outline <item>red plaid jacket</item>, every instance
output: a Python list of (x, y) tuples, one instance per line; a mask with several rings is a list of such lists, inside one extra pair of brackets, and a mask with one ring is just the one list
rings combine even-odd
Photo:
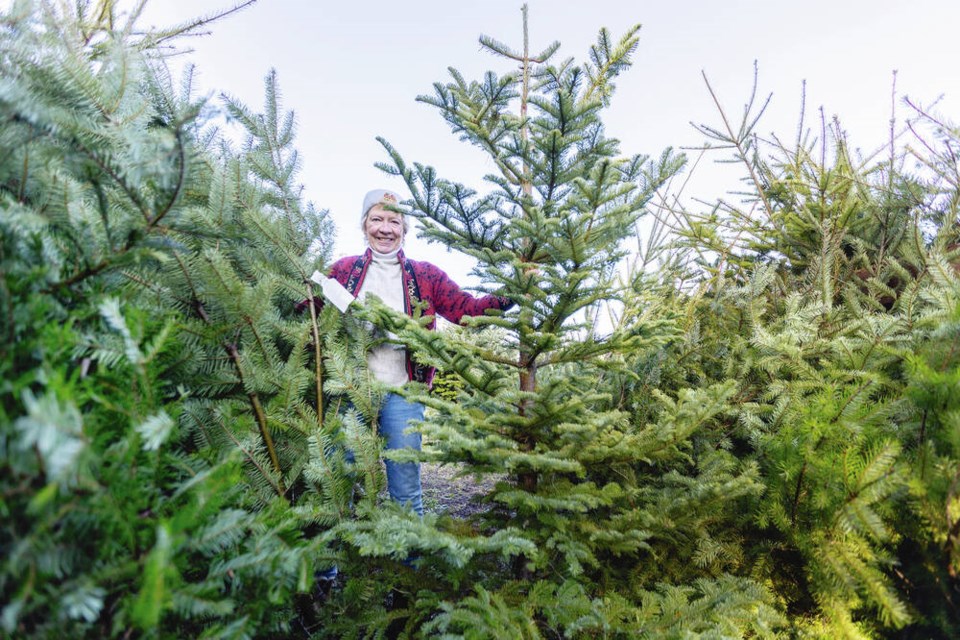
[[(505, 310), (514, 304), (507, 298), (491, 295), (475, 297), (464, 291), (443, 271), (431, 263), (407, 259), (401, 250), (398, 255), (402, 270), (404, 293), (404, 311), (411, 316), (418, 303), (425, 303), (424, 316), (432, 316), (427, 329), (435, 329), (437, 314), (454, 323), (459, 323), (463, 317), (481, 315), (488, 309)], [(342, 258), (333, 264), (329, 273), (355, 297), (360, 290), (372, 258), (372, 251), (368, 249), (363, 255)], [(418, 363), (411, 358), (408, 350), (406, 366), (409, 380), (430, 385), (435, 372), (434, 368)], [(320, 301), (315, 297), (315, 303)]]

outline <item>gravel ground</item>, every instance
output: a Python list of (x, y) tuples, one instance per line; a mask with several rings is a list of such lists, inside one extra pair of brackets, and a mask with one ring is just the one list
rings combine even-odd
[(423, 490), (423, 498), (425, 511), (438, 514), (448, 514), (454, 517), (463, 518), (483, 510), (487, 507), (474, 499), (487, 494), (501, 477), (487, 476), (480, 480), (469, 474), (458, 476), (463, 465), (453, 464), (422, 463), (421, 468), (421, 478)]

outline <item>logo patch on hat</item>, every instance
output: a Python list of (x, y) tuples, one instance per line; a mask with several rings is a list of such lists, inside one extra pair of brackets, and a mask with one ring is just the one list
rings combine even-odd
[(397, 202), (396, 198), (393, 194), (389, 192), (385, 192), (382, 197), (381, 199), (382, 201)]

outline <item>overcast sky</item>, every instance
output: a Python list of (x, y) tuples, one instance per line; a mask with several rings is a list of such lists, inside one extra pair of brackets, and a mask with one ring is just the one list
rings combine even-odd
[[(631, 24), (643, 24), (634, 67), (617, 81), (618, 91), (605, 119), (609, 135), (620, 139), (622, 152), (657, 154), (665, 147), (697, 145), (702, 140), (689, 123), (718, 123), (716, 111), (700, 73), (705, 72), (727, 111), (736, 116), (749, 96), (755, 60), (759, 67), (759, 92), (774, 98), (759, 131), (794, 139), (804, 79), (807, 84), (807, 122), (822, 108), (828, 118), (838, 114), (854, 145), (867, 150), (881, 146), (888, 137), (894, 69), (901, 118), (908, 114), (899, 101), (905, 96), (927, 105), (942, 95), (939, 111), (949, 119), (960, 119), (960, 37), (960, 3), (953, 0), (728, 0), (722, 1), (528, 0), (531, 50), (538, 51), (557, 39), (562, 45), (557, 57), (583, 59), (602, 26), (618, 38)], [(321, 0), (262, 0), (212, 26), (210, 35), (188, 40), (193, 52), (182, 58), (196, 64), (200, 94), (227, 92), (260, 111), (263, 101), (263, 79), (271, 68), (277, 70), (285, 109), (296, 112), (306, 198), (330, 212), (337, 227), (336, 255), (359, 253), (364, 246), (358, 226), (362, 197), (368, 189), (385, 187), (405, 193), (402, 182), (377, 170), (373, 163), (387, 159), (375, 136), (384, 136), (409, 160), (434, 165), (442, 176), (482, 188), (481, 177), (493, 168), (479, 151), (457, 141), (434, 109), (415, 101), (417, 95), (431, 93), (433, 82), (448, 80), (447, 67), (458, 68), (467, 79), (479, 79), (484, 70), (510, 71), (509, 63), (479, 50), (478, 35), (487, 34), (520, 50), (522, 44), (521, 0), (458, 1), (434, 0), (329, 2)], [(174, 24), (233, 5), (225, 0), (152, 0), (142, 25)], [(465, 259), (410, 238), (406, 254), (438, 263), (457, 279), (469, 281)], [(704, 179), (698, 196), (713, 198), (716, 184)]]

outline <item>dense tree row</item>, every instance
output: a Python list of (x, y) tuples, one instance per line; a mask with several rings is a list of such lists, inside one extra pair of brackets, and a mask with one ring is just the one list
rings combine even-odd
[[(746, 179), (734, 199), (692, 209), (672, 187), (686, 161), (670, 149), (653, 157), (624, 153), (601, 119), (637, 48), (637, 27), (616, 38), (602, 30), (584, 62), (557, 59), (557, 43), (533, 54), (484, 37), (481, 44), (517, 71), (468, 80), (455, 71), (420, 100), (436, 109), (460, 139), (488, 153), (492, 173), (471, 186), (448, 181), (431, 165), (407, 161), (385, 138), (383, 170), (406, 183), (405, 213), (418, 218), (424, 235), (475, 258), (486, 289), (511, 297), (518, 305), (442, 333), (372, 302), (343, 315), (332, 307), (298, 313), (295, 303), (314, 294), (307, 276), (325, 268), (334, 238), (331, 221), (299, 195), (293, 117), (279, 105), (276, 76), (268, 76), (262, 113), (228, 101), (228, 122), (191, 93), (189, 76), (176, 87), (162, 64), (163, 43), (200, 25), (144, 34), (110, 2), (16, 2), (0, 19), (0, 527), (0, 629), (10, 637), (649, 637), (950, 638), (960, 632), (960, 244), (958, 232), (960, 130), (913, 104), (901, 135), (876, 157), (855, 155), (837, 123), (788, 143), (755, 135), (760, 107), (700, 129), (713, 146), (731, 150)], [(423, 459), (454, 464), (492, 486), (466, 520), (435, 513), (418, 518), (381, 499), (380, 447), (373, 426), (382, 391), (364, 372), (370, 322), (390, 330), (425, 362), (445, 371), (442, 393), (412, 386), (403, 393), (428, 405)], [(318, 593), (314, 573), (335, 562), (342, 573), (331, 593)]]

